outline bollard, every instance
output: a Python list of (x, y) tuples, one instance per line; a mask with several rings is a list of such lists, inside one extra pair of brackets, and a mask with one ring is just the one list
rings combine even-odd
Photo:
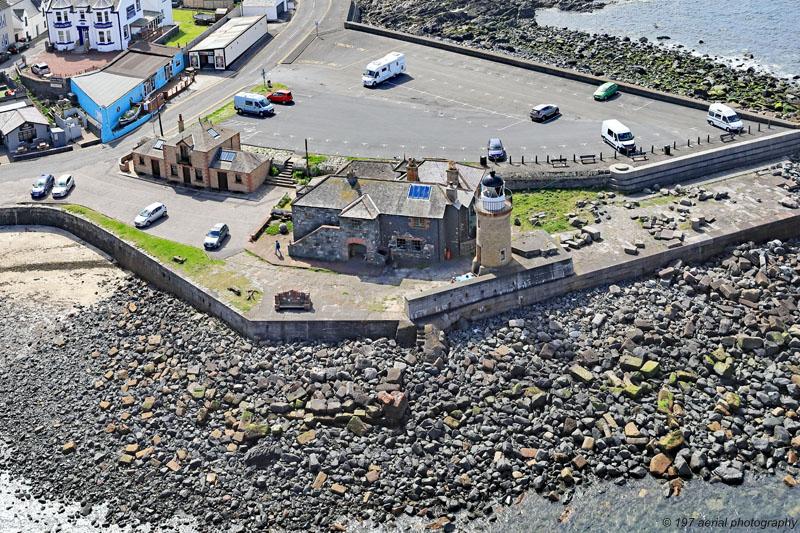
[(673, 149), (676, 149), (676, 141), (673, 141)]
[(748, 125), (748, 134), (751, 134), (751, 127), (752, 126)]
[(539, 165), (538, 164), (538, 155), (536, 155), (535, 158), (535, 164)]
[(524, 155), (522, 156), (521, 157), (521, 164), (524, 165), (525, 165)]
[(511, 165), (513, 164), (511, 156), (509, 154), (508, 158), (508, 162), (510, 166)]
[(654, 145), (651, 145), (651, 154), (654, 154)]
[(710, 135), (707, 135), (707, 143), (710, 143)]
[(603, 155), (601, 151), (600, 154), (600, 160), (603, 161)]
[(616, 161), (617, 157), (617, 152), (615, 149), (614, 154), (614, 158)]
[(771, 129), (771, 120), (768, 120), (768, 129)]
[(758, 132), (761, 132), (761, 123), (759, 123), (758, 126)]
[(574, 152), (573, 157), (573, 161), (574, 163), (577, 162), (576, 159), (576, 155)]
[(548, 165), (550, 163), (549, 156), (548, 154), (547, 156), (547, 161)]
[(690, 140), (691, 139), (687, 139), (687, 147), (691, 147)]
[(697, 139), (697, 143), (699, 146), (701, 142), (700, 141), (700, 137), (698, 137)]

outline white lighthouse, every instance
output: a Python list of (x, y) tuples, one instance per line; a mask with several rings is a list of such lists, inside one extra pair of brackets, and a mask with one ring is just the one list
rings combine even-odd
[(480, 195), (480, 202), (477, 202), (475, 208), (477, 219), (476, 256), (473, 261), (472, 270), (479, 275), (502, 268), (511, 262), (511, 232), (510, 217), (512, 210), (512, 203), (506, 198), (504, 182), (493, 170), (481, 180)]

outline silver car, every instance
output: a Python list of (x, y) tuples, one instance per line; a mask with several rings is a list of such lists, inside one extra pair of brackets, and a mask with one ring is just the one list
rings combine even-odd
[(72, 190), (75, 186), (75, 181), (72, 175), (66, 174), (61, 176), (57, 179), (54, 187), (51, 194), (53, 198), (63, 198), (67, 196)]
[(167, 209), (163, 204), (156, 202), (157, 203), (150, 204), (135, 217), (134, 221), (135, 227), (147, 227), (153, 222), (162, 217), (167, 216)]
[(204, 249), (214, 249), (219, 248), (227, 236), (229, 232), (227, 225), (224, 223), (216, 223), (206, 235), (204, 241)]

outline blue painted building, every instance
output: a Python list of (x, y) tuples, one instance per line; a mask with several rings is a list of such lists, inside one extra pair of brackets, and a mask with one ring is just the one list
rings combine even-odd
[[(71, 78), (71, 91), (76, 94), (80, 107), (101, 124), (101, 142), (108, 142), (123, 136), (148, 120), (150, 116), (141, 104), (155, 96), (157, 92), (185, 68), (181, 49), (141, 42), (136, 42), (101, 70)], [(126, 114), (133, 109), (134, 113)]]

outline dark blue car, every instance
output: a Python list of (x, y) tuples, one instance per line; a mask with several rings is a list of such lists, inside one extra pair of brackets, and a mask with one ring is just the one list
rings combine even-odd
[(500, 139), (490, 139), (488, 143), (487, 149), (488, 153), (488, 159), (491, 161), (503, 161), (506, 157), (506, 153), (504, 149), (503, 145)]
[(31, 197), (34, 199), (47, 197), (47, 196), (54, 185), (54, 176), (50, 174), (42, 174), (33, 185), (31, 191)]

